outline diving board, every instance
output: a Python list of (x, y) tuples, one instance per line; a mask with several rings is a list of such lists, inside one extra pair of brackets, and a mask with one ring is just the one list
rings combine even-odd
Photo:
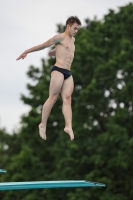
[(12, 190), (29, 189), (33, 189), (50, 188), (62, 188), (79, 187), (93, 187), (98, 186), (105, 187), (105, 184), (88, 181), (82, 180), (67, 180), (65, 181), (38, 181), (22, 182), (6, 182), (0, 183), (0, 190)]
[(6, 173), (7, 171), (3, 169), (0, 169), (0, 173)]

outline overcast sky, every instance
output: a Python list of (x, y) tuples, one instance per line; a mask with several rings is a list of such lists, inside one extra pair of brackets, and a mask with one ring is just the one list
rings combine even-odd
[(0, 128), (6, 128), (9, 134), (15, 129), (19, 128), (19, 123), (21, 115), (28, 112), (29, 107), (23, 104), (23, 103), (20, 99), (20, 95), (23, 94), (27, 95), (28, 91), (26, 88), (26, 84), (31, 81), (27, 78), (26, 73), (29, 66), (32, 65), (37, 67), (41, 67), (41, 59), (43, 58), (48, 59), (48, 49), (41, 51), (32, 53), (27, 56), (25, 60), (16, 61), (16, 58), (25, 50), (31, 47), (39, 44), (44, 42), (51, 37), (56, 34), (56, 24), (61, 23), (65, 25), (65, 21), (69, 16), (74, 15), (78, 16), (81, 20), (83, 25), (86, 18), (92, 18), (96, 15), (100, 19), (102, 19), (104, 15), (108, 13), (108, 9), (118, 10), (118, 7), (127, 5), (128, 3), (133, 1), (123, 0), (79, 0), (81, 1), (73, 0), (69, 0), (65, 1), (61, 0), (0, 0)]

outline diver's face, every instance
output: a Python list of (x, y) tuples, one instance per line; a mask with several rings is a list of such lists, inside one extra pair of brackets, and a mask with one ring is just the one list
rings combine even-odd
[(76, 23), (72, 24), (71, 26), (69, 25), (67, 25), (68, 30), (70, 35), (73, 36), (75, 36), (78, 31), (78, 30), (80, 26)]

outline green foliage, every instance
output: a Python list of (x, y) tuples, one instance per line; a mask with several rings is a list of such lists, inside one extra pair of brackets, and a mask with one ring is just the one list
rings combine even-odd
[[(132, 178), (133, 174), (133, 161), (132, 157), (133, 153), (133, 127), (132, 123), (133, 119), (133, 86), (132, 82), (133, 74), (133, 64), (132, 60), (133, 56), (133, 39), (132, 35), (133, 29), (133, 3), (120, 8), (117, 14), (112, 9), (100, 22), (96, 18), (93, 20), (85, 19), (86, 25), (80, 29), (76, 37), (76, 46), (75, 57), (72, 66), (72, 71), (75, 86), (72, 103), (73, 113), (73, 128), (75, 135), (75, 141), (70, 141), (68, 135), (63, 132), (64, 125), (64, 121), (61, 109), (62, 101), (60, 96), (51, 113), (47, 127), (47, 141), (43, 141), (38, 135), (38, 127), (41, 117), (41, 112), (44, 101), (48, 98), (48, 92), (50, 77), (50, 69), (56, 60), (50, 58), (46, 63), (42, 59), (42, 66), (40, 69), (31, 66), (27, 74), (34, 84), (27, 84), (27, 88), (29, 92), (28, 98), (23, 94), (21, 98), (24, 103), (31, 106), (29, 113), (21, 117), (21, 128), (17, 134), (9, 135), (3, 130), (0, 131), (0, 148), (1, 168), (7, 169), (8, 173), (1, 176), (3, 181), (21, 181), (62, 180), (87, 180), (105, 183), (106, 188), (88, 188), (44, 189), (38, 190), (10, 191), (0, 192), (0, 199), (4, 200), (21, 199), (25, 200), (38, 199), (56, 199), (60, 200), (64, 199), (75, 200), (87, 199), (100, 200), (132, 200), (133, 192), (133, 182)], [(64, 28), (62, 25), (58, 25), (58, 32), (62, 32)], [(7, 150), (4, 145), (8, 146)]]

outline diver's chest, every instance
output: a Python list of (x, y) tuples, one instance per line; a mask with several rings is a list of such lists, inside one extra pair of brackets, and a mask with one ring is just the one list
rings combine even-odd
[(75, 46), (73, 42), (68, 41), (64, 41), (63, 46), (64, 46), (66, 50), (73, 52), (74, 52), (75, 48)]

